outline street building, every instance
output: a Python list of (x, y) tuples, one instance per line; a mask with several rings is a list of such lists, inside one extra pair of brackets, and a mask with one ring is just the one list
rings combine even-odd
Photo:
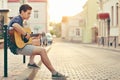
[(31, 27), (31, 30), (35, 33), (47, 32), (48, 30), (47, 31), (49, 22), (48, 15), (49, 17), (48, 12), (48, 1), (46, 0), (8, 0), (8, 8), (10, 9), (9, 16), (11, 18), (18, 15), (19, 14), (18, 10), (21, 4), (27, 3), (31, 5), (33, 9), (32, 10), (31, 19), (30, 17), (29, 21), (26, 22), (27, 25)]
[(118, 45), (120, 42), (120, 35), (118, 34), (120, 34), (119, 30), (120, 32), (119, 24), (120, 26), (119, 21), (120, 23), (119, 16), (120, 18), (119, 11), (119, 0), (113, 0), (115, 1), (111, 0), (100, 0), (98, 1), (99, 3), (99, 11), (97, 15), (98, 16), (97, 20), (98, 18), (99, 33), (98, 32), (99, 39), (102, 38), (103, 45), (105, 45), (112, 46), (113, 44)]
[(98, 9), (97, 0), (92, 1), (94, 0), (87, 0), (87, 1), (83, 7), (83, 9), (82, 16), (84, 21), (83, 34), (83, 41), (81, 42), (86, 43), (93, 43), (97, 42), (98, 25), (97, 27), (96, 23), (97, 24), (96, 16)]
[(69, 41), (77, 42), (81, 42), (82, 40), (82, 27), (80, 25), (80, 18), (79, 14), (78, 14), (74, 16), (71, 16), (67, 17), (69, 16), (64, 16), (62, 19), (62, 27), (61, 25), (62, 31), (62, 38), (63, 38)]
[(0, 9), (6, 9), (7, 7), (7, 0), (0, 0)]

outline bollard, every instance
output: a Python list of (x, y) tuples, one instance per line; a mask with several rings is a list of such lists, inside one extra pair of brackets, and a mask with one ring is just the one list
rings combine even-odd
[(4, 77), (8, 77), (8, 62), (7, 58), (8, 60), (7, 53), (7, 25), (4, 25), (3, 28), (4, 32), (3, 30), (4, 34)]
[(0, 27), (4, 28), (1, 30), (3, 30), (4, 38), (4, 77), (8, 77), (8, 66), (7, 63), (8, 65), (7, 58), (8, 60), (7, 53), (7, 25), (3, 25), (6, 24), (7, 24), (9, 19), (8, 16), (9, 9), (0, 9), (0, 14), (3, 18), (2, 22), (2, 26)]
[(23, 63), (27, 62), (26, 61), (26, 57), (27, 56), (23, 55)]
[(117, 42), (117, 38), (116, 35), (114, 39), (115, 43), (114, 46), (115, 44), (115, 49), (117, 45), (116, 46)]

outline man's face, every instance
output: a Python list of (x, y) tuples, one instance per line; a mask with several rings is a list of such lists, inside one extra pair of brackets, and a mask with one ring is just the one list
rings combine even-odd
[(22, 15), (24, 19), (28, 20), (29, 19), (31, 14), (31, 10), (27, 10), (26, 12), (22, 11)]

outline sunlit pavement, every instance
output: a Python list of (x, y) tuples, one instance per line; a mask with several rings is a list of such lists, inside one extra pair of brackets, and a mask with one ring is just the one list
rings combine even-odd
[[(11, 53), (9, 49), (8, 50), (8, 77), (4, 77), (4, 49), (0, 49), (0, 80), (17, 80), (20, 76), (21, 73), (22, 75), (22, 72), (24, 74), (20, 77), (24, 77), (27, 75), (25, 74), (24, 73), (23, 72), (28, 69), (27, 66), (27, 65), (29, 58), (30, 57), (26, 56), (26, 63), (23, 63), (23, 55), (15, 55)], [(35, 62), (38, 63), (40, 60), (40, 56), (36, 56), (35, 58)], [(49, 46), (47, 47), (45, 48), (47, 49), (51, 47)], [(30, 73), (27, 74), (28, 76), (29, 74)], [(23, 80), (22, 78), (21, 80)]]
[[(51, 78), (51, 74), (47, 68), (42, 64), (41, 67), (40, 71), (39, 69), (34, 79), (35, 80), (120, 80), (120, 74), (119, 69), (120, 64), (113, 63), (118, 66), (117, 67), (113, 69), (113, 67), (106, 68), (106, 65), (103, 65), (105, 64), (103, 60), (103, 64), (100, 65), (99, 64), (99, 63), (96, 64), (91, 61), (87, 56), (81, 55), (77, 53), (79, 48), (79, 46), (76, 48), (70, 48), (66, 49), (67, 47), (72, 46), (66, 43), (66, 44), (57, 43), (56, 40), (53, 44), (51, 49), (48, 54), (49, 57), (56, 70), (57, 70), (62, 73), (68, 76), (68, 78), (64, 79), (53, 79)], [(4, 62), (3, 57), (4, 59), (3, 49), (0, 49), (0, 80), (16, 80), (16, 78), (20, 76), (21, 72), (25, 72), (23, 71), (27, 69), (27, 67), (26, 67), (28, 60), (28, 56), (24, 65), (23, 63), (23, 56), (21, 55), (13, 55), (8, 49), (8, 77), (6, 78), (3, 77), (4, 73)], [(119, 48), (113, 48), (115, 47), (108, 48), (107, 46), (105, 47), (100, 46), (91, 44), (76, 44), (79, 45), (85, 46), (89, 47), (105, 49), (113, 50), (119, 52)], [(40, 61), (37, 59), (40, 57), (36, 57), (36, 62)], [(71, 49), (76, 49), (77, 52), (76, 52), (73, 50)], [(112, 77), (108, 79), (108, 76), (110, 76)], [(118, 71), (117, 73), (115, 72)], [(112, 62), (111, 60), (110, 62)]]
[[(108, 59), (104, 58), (100, 60), (102, 61), (99, 60), (101, 56), (97, 56), (95, 57), (96, 53), (90, 55), (90, 52), (87, 52), (87, 49), (80, 46), (76, 47), (73, 46), (68, 43), (62, 44), (64, 43), (55, 43), (52, 47), (52, 48), (48, 54), (51, 61), (55, 68), (60, 72), (68, 76), (65, 80), (120, 80), (120, 73), (119, 69), (120, 64), (116, 64), (116, 62), (114, 60), (110, 59), (108, 55), (106, 55), (106, 53), (102, 52), (102, 50), (103, 49), (99, 50), (103, 53), (100, 55), (102, 55), (101, 57), (105, 54), (105, 57), (108, 57)], [(54, 80), (51, 78), (51, 74), (47, 68), (43, 65), (42, 64), (41, 68), (36, 75), (37, 76), (33, 79), (36, 80)], [(113, 55), (111, 56), (115, 59), (114, 57), (118, 55), (111, 54)], [(58, 80), (63, 80), (65, 79), (55, 79)], [(108, 60), (109, 63), (106, 63), (107, 59)], [(93, 51), (94, 53), (94, 49), (93, 47)], [(92, 46), (95, 47), (95, 45)], [(84, 51), (85, 53), (85, 54), (83, 53)], [(119, 57), (115, 58), (118, 59), (118, 58)], [(88, 45), (83, 45), (86, 46)], [(97, 45), (96, 48), (98, 47)], [(109, 65), (112, 64), (114, 65)], [(92, 58), (93, 56), (94, 58)], [(79, 50), (80, 49), (82, 50)]]
[(4, 76), (4, 50), (2, 49), (0, 49), (0, 80), (5, 80), (3, 79), (8, 80), (14, 80), (14, 77), (15, 79), (18, 75), (19, 77), (19, 74), (27, 68), (26, 66), (27, 65), (22, 63), (23, 60), (23, 56), (19, 55), (13, 55), (8, 49), (8, 77), (6, 78), (2, 77)]

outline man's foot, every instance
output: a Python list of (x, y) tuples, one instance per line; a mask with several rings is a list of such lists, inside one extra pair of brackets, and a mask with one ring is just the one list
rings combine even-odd
[(55, 78), (66, 78), (66, 76), (58, 72), (55, 73), (57, 74), (52, 74), (52, 78), (54, 79)]
[(30, 68), (41, 68), (39, 66), (34, 63), (34, 64), (27, 63), (29, 64), (27, 65), (29, 69)]

